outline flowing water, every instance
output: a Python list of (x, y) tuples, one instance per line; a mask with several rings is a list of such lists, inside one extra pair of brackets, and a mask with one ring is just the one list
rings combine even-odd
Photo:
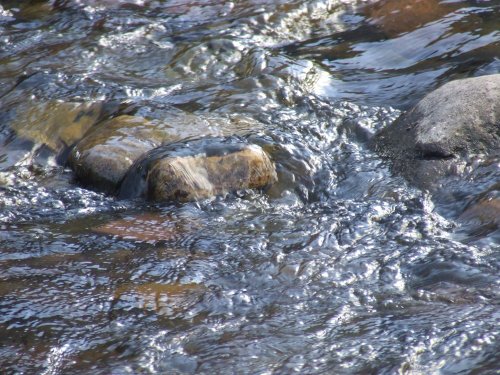
[[(394, 373), (415, 374), (496, 374), (500, 369), (500, 220), (468, 220), (463, 208), (483, 194), (498, 196), (500, 175), (498, 161), (490, 163), (431, 195), (410, 185), (367, 147), (370, 137), (431, 90), (453, 79), (500, 72), (500, 3), (496, 1), (383, 0), (379, 1), (179, 0), (5, 1), (0, 2), (0, 353), (2, 374), (292, 374)], [(246, 116), (262, 123), (248, 138), (264, 147), (277, 163), (279, 181), (269, 192), (247, 191), (187, 204), (153, 204), (138, 200), (121, 200), (83, 188), (49, 151), (19, 136), (9, 125), (28, 104), (50, 101), (119, 103), (121, 110), (156, 120), (179, 112), (224, 118)]]

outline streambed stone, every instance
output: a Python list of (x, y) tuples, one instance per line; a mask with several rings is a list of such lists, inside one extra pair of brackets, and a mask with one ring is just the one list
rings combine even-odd
[(19, 163), (35, 154), (39, 148), (44, 147), (51, 155), (55, 155), (59, 162), (63, 163), (71, 147), (82, 138), (97, 123), (117, 109), (117, 105), (112, 103), (96, 102), (83, 103), (71, 102), (49, 101), (45, 102), (27, 102), (21, 105), (16, 111), (11, 114), (10, 129), (15, 132), (14, 140), (3, 145), (3, 149), (6, 153), (5, 159), (0, 162), (1, 167), (8, 167)]
[[(129, 168), (142, 154), (166, 141), (168, 134), (156, 128), (155, 124), (141, 117), (122, 115), (105, 122), (77, 145), (71, 154), (68, 162), (78, 178), (83, 184), (103, 191), (110, 192), (114, 190)], [(172, 141), (177, 139), (171, 137)]]
[(146, 312), (153, 312), (161, 315), (168, 316), (184, 313), (196, 303), (200, 297), (207, 289), (203, 284), (191, 283), (172, 283), (166, 284), (162, 283), (150, 282), (142, 284), (133, 284), (129, 283), (121, 285), (116, 288), (111, 306), (112, 316), (115, 316), (121, 310), (140, 309)]
[(442, 182), (443, 177), (461, 175), (469, 157), (478, 154), (496, 154), (500, 147), (500, 74), (451, 81), (424, 97), (415, 107), (401, 116), (393, 123), (379, 132), (374, 139), (375, 149), (381, 154), (391, 159), (394, 169), (418, 186), (432, 190)]
[(122, 198), (144, 197), (153, 201), (176, 201), (185, 202), (204, 198), (242, 189), (263, 189), (274, 183), (277, 179), (275, 166), (266, 153), (258, 145), (251, 145), (233, 138), (227, 139), (205, 139), (160, 147), (149, 153), (134, 165), (122, 183), (120, 194)]
[(147, 213), (132, 214), (120, 219), (110, 221), (93, 229), (97, 233), (113, 236), (119, 238), (139, 242), (156, 243), (159, 241), (170, 241), (178, 239), (187, 233), (198, 229), (199, 225), (196, 221), (180, 218), (153, 212), (145, 212)]
[(162, 144), (175, 142), (184, 139), (203, 136), (217, 136), (235, 134), (247, 132), (251, 129), (258, 129), (259, 125), (255, 122), (245, 118), (220, 119), (210, 118), (203, 118), (193, 115), (185, 114), (172, 116), (163, 120), (149, 120), (138, 116), (122, 115), (107, 121), (99, 125), (80, 142), (76, 146), (71, 154), (68, 163), (82, 183), (95, 189), (110, 193), (114, 192), (132, 164), (148, 151)]
[(407, 0), (403, 1), (397, 0), (386, 0), (384, 1), (370, 2), (363, 10), (371, 22), (375, 24), (385, 32), (385, 34), (392, 38), (403, 33), (410, 32), (424, 25), (441, 18), (445, 15), (454, 11), (460, 7), (452, 2), (443, 2), (439, 0)]
[(11, 124), (11, 128), (20, 136), (27, 138), (37, 143), (43, 143), (56, 152), (60, 152), (66, 147), (70, 146), (81, 139), (89, 130), (94, 125), (101, 119), (106, 112), (105, 107), (103, 102), (80, 103), (51, 101), (53, 102), (43, 102), (34, 104), (22, 111), (18, 111), (15, 121)]
[(492, 223), (496, 225), (500, 225), (500, 197), (494, 197), (492, 198), (486, 198), (478, 201), (470, 205), (461, 215), (459, 219), (463, 221), (476, 220), (481, 223)]

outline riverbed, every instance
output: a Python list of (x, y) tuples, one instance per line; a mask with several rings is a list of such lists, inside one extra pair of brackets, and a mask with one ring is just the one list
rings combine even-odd
[[(421, 190), (390, 169), (390, 163), (368, 147), (372, 136), (434, 89), (451, 80), (500, 72), (500, 3), (496, 1), (357, 1), (183, 0), (161, 1), (117, 0), (20, 2), (7, 0), (0, 4), (0, 367), (5, 374), (494, 374), (500, 370), (500, 220), (467, 219), (466, 206), (484, 192), (499, 195), (500, 165), (494, 163), (474, 177), (475, 185), (460, 179), (436, 192)], [(258, 124), (248, 136), (270, 153), (276, 164), (279, 181), (268, 191), (247, 190), (189, 203), (154, 203), (139, 199), (122, 199), (90, 189), (64, 163), (39, 142), (23, 138), (13, 125), (18, 115), (41, 102), (113, 103), (120, 112), (155, 120), (193, 115), (207, 119), (250, 119)]]

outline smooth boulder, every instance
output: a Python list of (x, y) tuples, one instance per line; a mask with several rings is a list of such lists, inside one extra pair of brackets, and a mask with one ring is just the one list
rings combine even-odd
[(189, 142), (163, 146), (156, 149), (146, 155), (132, 167), (122, 184), (120, 194), (122, 198), (144, 197), (149, 200), (160, 202), (169, 201), (183, 202), (206, 198), (242, 189), (261, 189), (271, 186), (277, 179), (275, 166), (263, 149), (257, 145), (249, 144), (235, 137), (223, 139), (207, 138)]
[(382, 155), (391, 159), (394, 169), (419, 187), (430, 189), (440, 185), (443, 177), (461, 175), (471, 157), (480, 154), (493, 154), (499, 150), (500, 142), (500, 74), (458, 80), (447, 83), (426, 96), (413, 108), (399, 117), (395, 122), (380, 131), (374, 138), (374, 147)]
[(149, 120), (139, 116), (121, 115), (100, 124), (81, 141), (77, 144), (71, 154), (68, 162), (81, 183), (94, 189), (110, 193), (114, 193), (130, 167), (137, 160), (144, 154), (160, 145), (194, 137), (227, 135), (248, 131), (248, 129), (258, 127), (256, 123), (245, 118), (223, 119), (204, 118), (188, 114), (176, 114), (162, 120)]

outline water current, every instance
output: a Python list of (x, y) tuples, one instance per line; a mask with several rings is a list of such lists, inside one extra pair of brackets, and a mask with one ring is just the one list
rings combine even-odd
[[(434, 194), (412, 186), (367, 146), (372, 136), (433, 89), (451, 80), (500, 72), (500, 3), (496, 1), (381, 0), (377, 1), (333, 0), (152, 1), (113, 0), (2, 1), (0, 5), (0, 370), (1, 374), (497, 374), (500, 369), (500, 221), (468, 220), (463, 208), (481, 194), (499, 194), (500, 170), (498, 162), (482, 170), (474, 185), (459, 179)], [(46, 149), (18, 135), (9, 124), (32, 104), (46, 101), (118, 103), (121, 111), (152, 119), (187, 113), (222, 118), (245, 116), (261, 123), (250, 135), (276, 161), (279, 182), (267, 192), (245, 191), (186, 204), (152, 204), (140, 199), (119, 199), (81, 187), (73, 174)]]

